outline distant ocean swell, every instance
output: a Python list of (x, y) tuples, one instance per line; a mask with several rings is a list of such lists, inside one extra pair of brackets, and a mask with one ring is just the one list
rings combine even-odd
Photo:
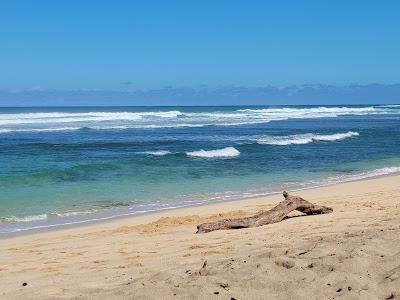
[(352, 107), (338, 107), (284, 108), (244, 109), (238, 109), (234, 111), (226, 112), (222, 111), (204, 112), (188, 112), (175, 110), (167, 111), (123, 112), (81, 112), (77, 113), (69, 112), (39, 112), (11, 114), (5, 113), (0, 113), (0, 133), (21, 132), (35, 132), (68, 131), (87, 129), (98, 130), (150, 129), (165, 128), (201, 127), (210, 126), (235, 126), (248, 124), (267, 123), (273, 121), (278, 121), (295, 119), (335, 118), (348, 115), (380, 115), (391, 114), (400, 112), (400, 107), (393, 105), (388, 106)]

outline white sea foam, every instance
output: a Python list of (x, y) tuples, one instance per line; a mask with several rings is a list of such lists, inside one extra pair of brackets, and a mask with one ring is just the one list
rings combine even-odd
[(69, 131), (74, 131), (79, 130), (84, 128), (80, 127), (59, 127), (57, 128), (40, 128), (22, 129), (13, 129), (7, 128), (9, 129), (0, 129), (0, 133), (20, 132), (46, 132)]
[(111, 121), (137, 121), (145, 119), (160, 118), (164, 119), (167, 118), (175, 118), (183, 114), (179, 111), (167, 111), (163, 112), (98, 112), (76, 113), (63, 113), (59, 112), (45, 113), (32, 113), (10, 114), (0, 114), (0, 125), (34, 124), (59, 123), (88, 122)]
[(328, 116), (349, 115), (347, 114), (360, 115), (375, 113), (380, 113), (385, 112), (372, 106), (368, 107), (320, 107), (298, 108), (292, 108), (288, 107), (278, 108), (249, 109), (239, 109), (238, 112), (248, 112), (262, 114), (271, 114), (269, 115), (283, 114), (287, 116), (296, 116), (300, 117), (305, 116), (311, 117)]
[(37, 128), (28, 128), (24, 129), (16, 128), (0, 128), (0, 134), (4, 133), (21, 132), (52, 132), (65, 131), (90, 130), (117, 130), (140, 129), (151, 129), (166, 128), (170, 128), (201, 127), (210, 126), (213, 124), (178, 124), (174, 125), (143, 125), (121, 126), (95, 126), (73, 127)]
[(316, 141), (336, 141), (341, 140), (359, 135), (359, 133), (350, 131), (345, 133), (338, 133), (329, 135), (309, 134), (296, 135), (282, 136), (269, 136), (258, 139), (255, 141), (259, 144), (278, 145), (280, 146), (291, 145), (307, 144)]
[(206, 151), (207, 150), (202, 150), (190, 152), (186, 152), (186, 155), (191, 157), (210, 158), (223, 158), (236, 157), (240, 155), (240, 153), (236, 148), (232, 147), (226, 147), (226, 148), (214, 150), (210, 150)]
[(305, 107), (301, 108), (289, 107), (268, 108), (256, 109), (241, 109), (234, 111), (188, 112), (183, 112), (174, 110), (168, 111), (120, 112), (49, 112), (0, 114), (0, 133), (24, 131), (53, 131), (66, 130), (65, 128), (69, 127), (75, 130), (83, 127), (98, 130), (121, 130), (135, 128), (153, 129), (160, 128), (174, 128), (216, 126), (234, 126), (250, 124), (267, 123), (273, 121), (278, 121), (290, 119), (336, 118), (340, 116), (351, 115), (389, 114), (398, 113), (397, 110), (391, 109), (392, 105), (385, 106), (351, 107)]
[(163, 150), (160, 150), (156, 151), (147, 151), (142, 153), (145, 154), (156, 156), (164, 156), (172, 153), (173, 152)]
[(313, 138), (313, 140), (324, 141), (336, 141), (345, 139), (350, 137), (359, 136), (359, 133), (357, 132), (348, 131), (350, 132), (342, 133), (338, 133), (330, 135), (315, 135)]
[(99, 210), (95, 209), (90, 209), (92, 210), (73, 211), (61, 212), (57, 212), (50, 214), (58, 217), (72, 217), (86, 215), (95, 213)]
[(358, 179), (362, 179), (371, 177), (375, 177), (387, 175), (395, 173), (400, 173), (400, 167), (384, 167), (386, 168), (382, 168), (371, 171), (364, 172), (357, 175), (354, 175), (353, 178), (357, 180)]
[(333, 176), (321, 181), (315, 181), (305, 182), (305, 186), (312, 187), (316, 187), (325, 185), (338, 184), (338, 183), (354, 181), (370, 178), (379, 177), (385, 176), (393, 174), (400, 173), (400, 167), (386, 167), (368, 171), (360, 172), (360, 173), (338, 176)]
[(400, 108), (400, 104), (394, 104), (390, 105), (380, 105), (377, 107), (384, 108)]
[(12, 216), (8, 217), (5, 217), (0, 219), (0, 223), (21, 223), (37, 221), (45, 220), (49, 217), (48, 216), (47, 214), (40, 214), (36, 215), (33, 215), (21, 217)]

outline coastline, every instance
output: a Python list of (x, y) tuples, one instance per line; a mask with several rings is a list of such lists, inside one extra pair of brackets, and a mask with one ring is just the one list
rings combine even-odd
[[(313, 203), (331, 206), (334, 210), (333, 214), (290, 218), (279, 223), (257, 228), (228, 231), (220, 231), (207, 234), (195, 234), (197, 223), (229, 217), (240, 217), (249, 215), (261, 209), (268, 209), (283, 199), (278, 195), (169, 210), (127, 218), (120, 218), (98, 223), (0, 239), (0, 278), (0, 296), (6, 299), (29, 298), (109, 298), (134, 297), (140, 299), (155, 299), (161, 296), (167, 299), (196, 298), (218, 298), (221, 294), (243, 300), (247, 294), (256, 299), (267, 292), (273, 300), (285, 297), (304, 299), (311, 295), (322, 298), (344, 295), (351, 299), (372, 299), (400, 295), (399, 285), (400, 271), (399, 261), (400, 207), (400, 175), (344, 183), (294, 192)], [(203, 276), (196, 273), (206, 259), (208, 263), (207, 275)]]
[[(350, 175), (343, 178), (335, 177), (329, 177), (317, 182), (306, 182), (295, 185), (288, 184), (287, 187), (271, 189), (270, 191), (266, 192), (259, 191), (252, 195), (244, 196), (247, 192), (239, 196), (235, 194), (230, 195), (234, 199), (227, 199), (211, 200), (205, 199), (197, 200), (190, 204), (184, 204), (178, 203), (162, 208), (158, 208), (145, 211), (132, 211), (121, 208), (117, 214), (110, 209), (95, 213), (73, 217), (74, 218), (57, 217), (54, 223), (44, 223), (40, 222), (35, 226), (35, 222), (25, 222), (26, 228), (19, 229), (15, 231), (0, 231), (0, 240), (20, 236), (40, 233), (48, 231), (62, 230), (84, 226), (89, 226), (97, 224), (103, 224), (109, 222), (140, 217), (164, 212), (168, 215), (170, 211), (173, 215), (175, 210), (208, 206), (210, 205), (226, 203), (263, 198), (281, 194), (281, 190), (285, 189), (290, 192), (297, 192), (338, 185), (346, 183), (396, 176), (400, 176), (400, 167), (387, 167)], [(32, 227), (28, 227), (29, 223), (33, 223)], [(391, 170), (390, 173), (382, 170)]]

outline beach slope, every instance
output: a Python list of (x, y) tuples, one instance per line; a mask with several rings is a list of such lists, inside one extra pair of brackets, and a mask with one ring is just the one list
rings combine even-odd
[(299, 213), (291, 214), (289, 218), (279, 223), (256, 228), (213, 232), (204, 234), (195, 234), (197, 224), (226, 217), (239, 217), (249, 215), (261, 209), (269, 209), (284, 199), (279, 195), (191, 208), (178, 209), (91, 225), (14, 237), (0, 240), (0, 299), (54, 299), (58, 298), (101, 299), (335, 299), (400, 299), (400, 176), (392, 176), (300, 191), (294, 193), (313, 203), (332, 207), (335, 211), (331, 214), (299, 217)]

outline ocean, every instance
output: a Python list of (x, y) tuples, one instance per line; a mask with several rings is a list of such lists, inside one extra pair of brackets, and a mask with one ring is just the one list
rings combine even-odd
[(51, 107), (29, 108), (0, 108), (0, 235), (88, 222), (179, 207), (192, 206), (246, 198), (280, 192), (285, 189), (293, 190), (398, 173), (400, 172), (400, 105), (371, 105), (361, 106), (342, 105), (334, 106), (154, 107)]

